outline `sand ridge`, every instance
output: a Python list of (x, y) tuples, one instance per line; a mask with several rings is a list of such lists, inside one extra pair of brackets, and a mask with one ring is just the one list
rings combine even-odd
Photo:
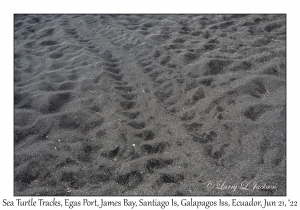
[[(14, 195), (195, 195), (286, 195), (286, 15), (201, 15), (15, 15), (14, 20), (14, 181)], [(210, 182), (216, 184), (221, 181), (229, 185), (239, 185), (244, 182), (276, 185), (276, 190), (223, 190), (207, 187)]]

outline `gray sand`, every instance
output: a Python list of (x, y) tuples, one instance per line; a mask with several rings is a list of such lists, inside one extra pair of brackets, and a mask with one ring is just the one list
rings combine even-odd
[[(14, 195), (181, 195), (185, 196), (220, 195), (286, 195), (286, 15), (222, 15), (15, 15), (14, 28)], [(234, 191), (231, 186), (239, 186), (249, 184), (249, 190), (238, 188)]]

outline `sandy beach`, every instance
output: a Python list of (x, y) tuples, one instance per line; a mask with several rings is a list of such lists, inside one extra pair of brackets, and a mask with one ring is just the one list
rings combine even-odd
[(286, 15), (280, 14), (259, 15), (233, 14), (188, 14), (100, 15), (28, 15), (14, 14), (14, 196), (21, 196), (131, 196), (135, 195), (154, 196), (259, 196), (286, 196)]

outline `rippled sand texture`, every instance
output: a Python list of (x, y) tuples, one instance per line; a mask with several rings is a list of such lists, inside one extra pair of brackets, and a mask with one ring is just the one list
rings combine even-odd
[[(193, 195), (286, 195), (286, 15), (14, 15), (14, 195), (21, 195)], [(276, 187), (276, 189), (237, 190), (208, 188), (208, 183), (216, 184), (221, 181), (229, 185), (239, 185), (243, 183), (258, 183)]]

